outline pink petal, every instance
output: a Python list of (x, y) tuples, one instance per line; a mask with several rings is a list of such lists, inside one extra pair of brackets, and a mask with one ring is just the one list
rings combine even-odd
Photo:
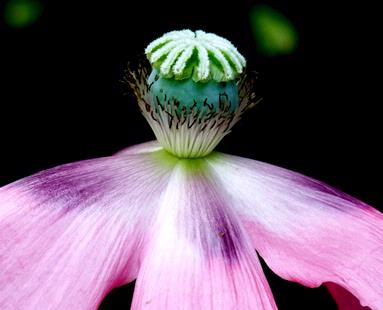
[(150, 227), (160, 194), (166, 184), (170, 174), (170, 168), (160, 164), (160, 160), (152, 154), (141, 154), (140, 156), (130, 155), (96, 159), (60, 166), (21, 180), (0, 189), (0, 309), (96, 309), (104, 296), (113, 288), (133, 280), (137, 275), (146, 241), (145, 230)]
[(363, 307), (355, 296), (354, 296), (349, 292), (340, 286), (334, 283), (329, 282), (331, 283), (326, 283), (326, 286), (334, 298), (338, 306), (339, 310), (369, 310), (372, 308), (367, 307)]
[(161, 204), (155, 221), (151, 227), (151, 238), (137, 280), (132, 309), (163, 309), (172, 310), (205, 309), (276, 309), (273, 298), (260, 266), (257, 256), (243, 230), (239, 221), (225, 203), (225, 198), (218, 189), (203, 173), (206, 165), (203, 160), (180, 161), (173, 173), (170, 183), (161, 199)]
[(162, 148), (156, 139), (155, 141), (144, 142), (146, 143), (141, 143), (136, 145), (130, 146), (121, 150), (114, 154), (117, 155), (134, 155), (146, 153), (156, 152), (162, 149)]
[(310, 287), (315, 287), (324, 282), (333, 282), (345, 288), (359, 299), (362, 305), (377, 309), (383, 309), (383, 215), (376, 210), (359, 201), (320, 182), (290, 171), (267, 164), (233, 156), (217, 155), (211, 162), (221, 183), (226, 186), (238, 215), (241, 217), (253, 239), (254, 246), (273, 271), (286, 279), (298, 282)]

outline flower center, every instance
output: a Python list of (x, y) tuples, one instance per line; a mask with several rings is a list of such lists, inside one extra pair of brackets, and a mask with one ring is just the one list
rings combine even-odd
[(195, 158), (205, 156), (211, 152), (239, 119), (243, 112), (254, 104), (254, 95), (244, 74), (240, 75), (245, 64), (245, 60), (230, 42), (213, 34), (209, 34), (202, 31), (193, 32), (188, 30), (170, 32), (150, 44), (145, 51), (153, 69), (148, 70), (142, 65), (138, 71), (129, 71), (126, 80), (133, 90), (137, 98), (141, 110), (161, 145), (169, 152), (179, 157), (186, 158)]

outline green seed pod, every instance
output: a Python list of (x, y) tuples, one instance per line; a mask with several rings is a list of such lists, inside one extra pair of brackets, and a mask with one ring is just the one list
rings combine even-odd
[(150, 91), (151, 101), (157, 111), (160, 105), (164, 105), (169, 99), (179, 105), (178, 108), (179, 112), (185, 109), (190, 112), (194, 108), (200, 111), (211, 111), (216, 113), (224, 110), (233, 112), (237, 109), (239, 102), (238, 91), (238, 87), (235, 81), (219, 82), (212, 80), (205, 82), (195, 82), (189, 78), (178, 80), (161, 77), (157, 70), (153, 69), (152, 73), (148, 76), (148, 83), (150, 87)]

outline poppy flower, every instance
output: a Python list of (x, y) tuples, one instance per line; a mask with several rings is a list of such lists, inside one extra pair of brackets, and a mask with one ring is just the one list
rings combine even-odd
[(341, 309), (383, 309), (383, 215), (368, 205), (321, 182), (291, 171), (258, 161), (212, 151), (246, 110), (255, 104), (252, 82), (245, 74), (246, 61), (230, 42), (216, 35), (199, 31), (182, 30), (168, 33), (151, 43), (145, 51), (152, 68), (148, 71), (145, 66), (129, 72), (126, 79), (136, 96), (139, 106), (158, 140), (130, 147), (112, 156), (67, 164), (38, 173), (0, 188), (0, 309), (96, 309), (111, 289), (137, 279), (131, 309), (277, 309), (276, 305), (259, 261), (259, 254), (274, 272), (283, 278), (310, 287), (327, 286)]

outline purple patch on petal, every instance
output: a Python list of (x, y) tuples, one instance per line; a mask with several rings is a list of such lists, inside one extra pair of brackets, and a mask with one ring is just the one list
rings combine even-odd
[(199, 176), (190, 180), (190, 189), (199, 197), (193, 197), (197, 203), (191, 206), (190, 214), (184, 216), (189, 216), (193, 221), (193, 231), (189, 236), (193, 243), (199, 242), (205, 254), (211, 258), (215, 256), (220, 257), (224, 257), (230, 264), (239, 260), (239, 254), (242, 250), (243, 242), (240, 229), (236, 220), (230, 209), (225, 203), (223, 198), (215, 189), (213, 185), (204, 177)]
[[(226, 214), (227, 210), (226, 206), (222, 202), (217, 204), (212, 203), (207, 206), (211, 223), (214, 230), (218, 237), (216, 240), (218, 240), (217, 245), (220, 247), (223, 257), (227, 258), (230, 262), (238, 260), (238, 252), (242, 246), (241, 241), (240, 234), (238, 228), (235, 224), (231, 223), (228, 214)], [(206, 240), (205, 249), (207, 248), (209, 240)]]
[(171, 174), (171, 166), (160, 166), (156, 158), (151, 155), (141, 154), (109, 157), (69, 164), (47, 170), (0, 188), (0, 309), (97, 309), (103, 297), (112, 289), (133, 280), (137, 277), (147, 240), (148, 231), (156, 213), (158, 203)]
[[(121, 198), (128, 191), (134, 191), (130, 184), (146, 184), (147, 180), (143, 178), (141, 171), (158, 171), (158, 166), (155, 161), (148, 159), (145, 155), (141, 154), (134, 159), (137, 166), (133, 168), (130, 162), (135, 156), (129, 157), (115, 156), (77, 162), (60, 166), (40, 172), (30, 177), (25, 178), (11, 185), (18, 187), (30, 195), (35, 199), (37, 208), (39, 205), (39, 201), (44, 203), (44, 206), (59, 206), (67, 211), (76, 208), (86, 208), (96, 203), (105, 207), (110, 205), (108, 201)], [(140, 164), (142, 167), (140, 172)]]
[[(52, 202), (51, 206), (56, 205), (54, 202), (64, 202), (65, 208), (70, 209), (79, 206), (85, 207), (90, 205), (100, 199), (113, 185), (113, 177), (109, 170), (103, 168), (107, 164), (105, 160), (99, 159), (99, 164), (93, 160), (91, 166), (89, 161), (78, 162), (57, 167), (41, 172), (33, 176), (32, 183), (28, 178), (21, 180), (25, 185), (32, 190), (32, 195), (42, 201), (48, 200)], [(18, 185), (24, 185), (22, 183)]]
[[(223, 155), (211, 162), (216, 176), (231, 197), (231, 204), (241, 218), (248, 233), (252, 238), (253, 246), (275, 273), (285, 279), (298, 282), (309, 287), (315, 287), (325, 282), (332, 282), (342, 287), (357, 298), (361, 304), (374, 309), (383, 309), (382, 286), (383, 271), (383, 214), (354, 198), (320, 182), (291, 171), (257, 161), (227, 155)], [(345, 298), (347, 302), (345, 309), (354, 309), (350, 303), (351, 298), (349, 293)], [(337, 289), (335, 293), (345, 295)], [(362, 309), (358, 304), (356, 309)]]

